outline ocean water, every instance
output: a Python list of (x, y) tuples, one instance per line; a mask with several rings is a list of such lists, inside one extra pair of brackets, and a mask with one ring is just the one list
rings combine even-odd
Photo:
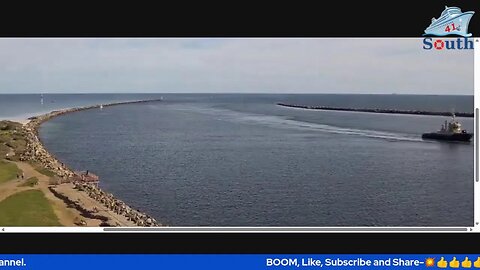
[(44, 94), (0, 94), (0, 120), (6, 119), (11, 120), (23, 120), (34, 115), (46, 113), (55, 110), (84, 106), (115, 102), (144, 99), (154, 99), (161, 96), (155, 95), (151, 95), (145, 94), (141, 95), (133, 94)]
[[(122, 100), (165, 97), (163, 101), (145, 104), (131, 104), (84, 111), (61, 116), (43, 124), (40, 130), (40, 137), (50, 152), (74, 169), (91, 171), (100, 176), (102, 188), (137, 208), (152, 215), (161, 222), (173, 226), (473, 226), (473, 144), (423, 141), (420, 137), (423, 132), (437, 130), (447, 118), (439, 116), (423, 116), (304, 110), (277, 106), (275, 102), (346, 107), (411, 109), (473, 112), (473, 96), (340, 95), (319, 95), (161, 94), (155, 95), (51, 95), (56, 105), (45, 109), (103, 103)], [(16, 103), (38, 103), (38, 96), (10, 96), (8, 101), (0, 94), (0, 116), (16, 117), (37, 111), (31, 106), (12, 106)], [(458, 118), (468, 131), (473, 132), (473, 118)]]

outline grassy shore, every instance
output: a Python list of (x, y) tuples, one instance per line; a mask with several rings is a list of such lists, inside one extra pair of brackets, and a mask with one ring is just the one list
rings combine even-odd
[(61, 226), (55, 214), (51, 205), (44, 195), (42, 191), (38, 190), (26, 190), (28, 191), (19, 192), (12, 195), (0, 202), (0, 224), (3, 226)]
[[(46, 198), (44, 192), (37, 187), (39, 180), (37, 177), (30, 177), (17, 184), (18, 181), (11, 183), (17, 176), (22, 174), (22, 170), (17, 165), (20, 154), (24, 152), (26, 148), (25, 132), (22, 126), (22, 124), (10, 121), (0, 121), (0, 188), (4, 195), (9, 196), (0, 201), (0, 226), (61, 226), (50, 201)], [(39, 164), (32, 164), (32, 167), (39, 169), (40, 173), (49, 176), (53, 174)], [(19, 187), (13, 190), (12, 187)]]
[(17, 186), (20, 187), (33, 187), (38, 184), (38, 178), (36, 177), (31, 177), (29, 178), (24, 182)]
[(0, 160), (0, 183), (2, 183), (16, 178), (17, 176), (17, 174), (21, 174), (21, 170), (13, 163), (8, 162), (6, 161)]
[(42, 165), (36, 162), (30, 162), (32, 161), (28, 162), (35, 170), (44, 175), (50, 177), (54, 177), (55, 175), (55, 173), (48, 169), (43, 167)]
[[(21, 174), (21, 172), (15, 164), (7, 162), (2, 160), (7, 154), (16, 153), (20, 153), (25, 150), (26, 146), (26, 141), (24, 137), (24, 132), (21, 124), (15, 122), (7, 121), (0, 121), (0, 183), (2, 183), (10, 180), (16, 178), (17, 174)], [(12, 156), (8, 158), (16, 159), (18, 157)]]
[[(38, 137), (38, 127), (44, 122), (52, 118), (69, 113), (90, 109), (99, 108), (100, 104), (89, 106), (53, 111), (49, 113), (29, 118), (24, 124), (10, 121), (0, 121), (0, 226), (142, 226), (161, 226), (154, 218), (131, 207), (93, 184), (70, 182), (75, 175), (73, 171), (55, 158), (46, 150)], [(150, 102), (159, 100), (147, 100), (145, 101), (133, 101), (104, 104), (103, 107), (126, 104)], [(8, 181), (17, 177), (17, 173), (23, 175), (28, 180)]]
[(16, 122), (8, 121), (0, 121), (0, 159), (2, 159), (13, 149), (16, 154), (8, 159), (14, 160), (18, 160), (18, 156), (25, 151), (26, 147), (25, 132), (22, 127), (22, 124)]

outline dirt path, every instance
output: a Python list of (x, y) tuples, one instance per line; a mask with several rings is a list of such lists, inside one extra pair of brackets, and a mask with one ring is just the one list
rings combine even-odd
[[(16, 179), (10, 180), (0, 184), (0, 201), (19, 191), (27, 190), (29, 189), (28, 187), (22, 188), (17, 186), (21, 183), (21, 179)], [(9, 151), (6, 156), (11, 156), (15, 155), (15, 153), (12, 148), (7, 146), (9, 150)], [(8, 160), (4, 160), (4, 161), (14, 163), (16, 163)]]
[(102, 204), (90, 197), (85, 192), (79, 191), (73, 188), (73, 184), (67, 183), (68, 184), (63, 184), (56, 187), (56, 191), (62, 193), (68, 197), (72, 200), (76, 201), (80, 201), (84, 208), (92, 211), (94, 207), (97, 208), (98, 212), (97, 214), (107, 217), (115, 224), (116, 222), (122, 226), (126, 226), (131, 227), (136, 226), (136, 224), (128, 220), (125, 216), (117, 214), (110, 210)]
[[(24, 179), (13, 179), (0, 185), (0, 201), (18, 192), (29, 190), (38, 189), (42, 191), (47, 199), (51, 204), (54, 212), (62, 225), (67, 226), (76, 226), (75, 221), (82, 219), (87, 221), (87, 226), (97, 226), (101, 223), (97, 220), (88, 220), (79, 214), (81, 213), (76, 210), (68, 207), (63, 203), (63, 201), (54, 196), (48, 189), (50, 177), (44, 175), (35, 170), (30, 164), (23, 162), (15, 162), (6, 160), (8, 162), (15, 163), (19, 169), (23, 171), (24, 175)], [(38, 185), (31, 187), (19, 187), (24, 181), (31, 177), (37, 177), (38, 181)]]
[[(50, 202), (53, 208), (54, 212), (58, 218), (60, 223), (65, 226), (76, 226), (74, 221), (81, 219), (80, 213), (74, 209), (67, 208), (65, 204), (59, 199), (54, 196), (48, 189), (50, 177), (44, 175), (35, 170), (30, 164), (23, 162), (14, 162), (18, 168), (22, 170), (25, 176), (25, 180), (31, 177), (38, 177), (38, 185), (31, 187), (21, 187), (14, 190), (20, 191), (19, 190), (35, 189), (39, 189), (43, 192), (45, 196)], [(23, 181), (14, 180), (15, 184), (17, 185)]]
[[(34, 189), (39, 189), (44, 193), (46, 198), (50, 201), (54, 211), (58, 218), (60, 223), (65, 226), (78, 226), (74, 223), (80, 220), (84, 220), (87, 224), (86, 226), (99, 226), (102, 222), (98, 219), (83, 217), (80, 212), (74, 208), (68, 207), (64, 201), (57, 197), (48, 189), (49, 185), (50, 177), (44, 175), (35, 170), (31, 165), (25, 162), (20, 162), (6, 161), (8, 162), (15, 163), (19, 169), (23, 171), (25, 179), (14, 179), (1, 184), (0, 185), (0, 201), (17, 192)], [(107, 217), (111, 220), (110, 223), (118, 224), (122, 226), (137, 226), (133, 222), (128, 220), (125, 216), (116, 214), (97, 201), (91, 198), (85, 193), (74, 189), (72, 184), (67, 183), (56, 186), (55, 190), (63, 194), (73, 201), (79, 201), (83, 208), (91, 210), (95, 207), (100, 211), (96, 214)], [(38, 185), (31, 187), (19, 187), (20, 183), (31, 177), (37, 177), (38, 181)]]
[(1, 201), (17, 192), (31, 189), (35, 189), (37, 188), (25, 187), (18, 187), (22, 182), (22, 181), (18, 179), (14, 179), (8, 181), (1, 184), (0, 185), (0, 201)]

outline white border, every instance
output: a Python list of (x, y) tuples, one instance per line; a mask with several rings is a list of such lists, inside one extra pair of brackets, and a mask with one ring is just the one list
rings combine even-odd
[[(158, 231), (134, 231), (137, 227), (131, 227), (133, 231), (112, 232), (104, 232), (104, 227), (0, 227), (0, 233), (32, 232), (47, 233), (62, 233), (66, 232), (81, 233), (93, 233), (97, 232), (108, 233), (136, 232), (141, 233), (199, 233), (197, 232), (209, 233), (228, 232), (226, 233), (247, 232), (255, 232), (262, 233), (269, 232), (276, 233), (280, 232), (297, 233), (338, 233), (361, 232), (375, 232), (379, 233), (404, 232), (410, 233), (414, 232), (421, 233), (430, 233), (447, 232), (451, 233), (480, 232), (480, 182), (476, 182), (477, 159), (476, 152), (476, 148), (479, 147), (476, 143), (476, 138), (480, 135), (476, 133), (476, 119), (474, 122), (474, 173), (473, 177), (474, 185), (474, 227), (450, 227), (453, 228), (468, 229), (464, 231), (453, 231), (447, 230), (443, 231), (440, 229), (448, 227), (347, 227), (352, 230), (348, 230), (344, 227), (339, 227), (343, 231), (330, 231), (322, 230), (322, 228), (331, 229), (336, 227), (167, 227), (163, 231), (161, 226)], [(480, 37), (474, 37), (474, 111), (480, 106)], [(392, 229), (379, 231), (374, 228)], [(424, 231), (429, 228), (433, 229), (430, 231)], [(419, 228), (418, 232), (412, 229)], [(129, 227), (122, 227), (123, 230)], [(414, 38), (420, 40), (422, 38)], [(475, 119), (479, 115), (475, 115)], [(176, 228), (180, 230), (175, 231)]]
[[(474, 110), (476, 111), (477, 108), (480, 108), (480, 48), (480, 38), (478, 37), (473, 38), (474, 42)], [(476, 170), (480, 169), (480, 168), (477, 168), (477, 161), (478, 157), (474, 154), (474, 208), (474, 232), (480, 232), (480, 224), (476, 224), (480, 222), (480, 182), (476, 182)], [(476, 145), (476, 139), (480, 135), (474, 132), (474, 153), (476, 153), (476, 150), (479, 145)], [(474, 131), (477, 130), (476, 122), (479, 115), (475, 115), (474, 126)]]

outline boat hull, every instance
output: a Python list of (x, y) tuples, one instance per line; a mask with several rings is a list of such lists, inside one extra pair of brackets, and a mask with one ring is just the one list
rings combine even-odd
[[(468, 33), (468, 27), (470, 20), (475, 12), (466, 12), (461, 15), (451, 18), (429, 27), (424, 31), (424, 35), (442, 36), (455, 35), (460, 35), (466, 37), (472, 36), (472, 34)], [(447, 26), (451, 26), (453, 24), (455, 25), (455, 29), (451, 28), (451, 32), (446, 32), (445, 29)]]
[(466, 133), (447, 134), (433, 133), (425, 133), (423, 134), (422, 135), (422, 139), (431, 139), (435, 140), (452, 141), (456, 141), (469, 142), (474, 134)]

